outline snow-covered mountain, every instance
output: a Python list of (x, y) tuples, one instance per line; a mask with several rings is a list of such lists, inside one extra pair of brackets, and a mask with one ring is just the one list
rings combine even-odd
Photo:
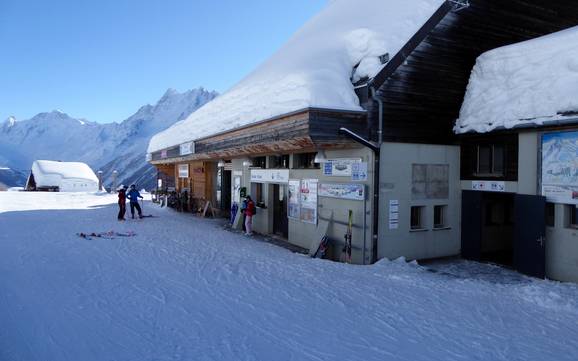
[[(83, 119), (73, 118), (61, 111), (56, 110), (51, 112), (41, 113), (28, 120), (18, 121), (12, 116), (0, 125), (0, 168), (9, 168), (19, 174), (27, 174), (33, 160), (40, 159), (87, 162), (95, 171), (102, 169), (106, 186), (111, 186), (113, 169), (118, 171), (118, 183), (137, 183), (140, 188), (154, 188), (154, 169), (145, 160), (145, 152), (151, 136), (167, 128), (176, 122), (185, 118), (197, 109), (217, 96), (216, 92), (199, 88), (182, 93), (170, 88), (155, 105), (143, 105), (134, 115), (119, 123), (100, 124)], [(5, 172), (0, 172), (0, 181), (10, 186), (22, 185), (26, 178), (3, 177)]]

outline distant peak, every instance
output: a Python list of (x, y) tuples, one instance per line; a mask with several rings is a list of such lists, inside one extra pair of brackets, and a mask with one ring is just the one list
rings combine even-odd
[(10, 116), (5, 120), (5, 124), (9, 127), (10, 127), (14, 126), (16, 122), (16, 118), (14, 116)]
[(172, 88), (168, 88), (164, 94), (163, 97), (173, 96), (179, 94), (179, 93), (176, 89)]

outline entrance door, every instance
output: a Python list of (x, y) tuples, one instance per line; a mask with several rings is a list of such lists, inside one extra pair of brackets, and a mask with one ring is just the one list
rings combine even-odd
[(523, 195), (517, 194), (515, 198), (515, 219), (514, 242), (514, 265), (517, 270), (522, 273), (539, 278), (545, 278), (545, 198), (541, 196)]
[(231, 207), (231, 200), (232, 178), (232, 172), (228, 170), (224, 170), (223, 173), (221, 183), (221, 209), (226, 212), (230, 211)]
[(274, 207), (273, 228), (274, 233), (284, 237), (284, 238), (288, 238), (288, 228), (287, 205), (287, 185), (275, 184), (273, 187)]
[(481, 260), (482, 252), (482, 222), (483, 218), (482, 211), (482, 201), (483, 193), (476, 191), (462, 191), (462, 215), (461, 244), (461, 252), (463, 258), (477, 261)]

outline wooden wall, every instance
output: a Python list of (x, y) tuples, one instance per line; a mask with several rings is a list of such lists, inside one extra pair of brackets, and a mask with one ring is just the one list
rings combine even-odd
[(185, 189), (188, 191), (191, 197), (199, 200), (210, 201), (214, 204), (215, 200), (215, 182), (214, 180), (216, 172), (216, 165), (214, 162), (190, 161), (191, 162), (179, 163), (180, 164), (188, 164), (189, 168), (189, 178), (178, 178), (178, 164), (175, 168), (175, 174), (177, 181), (177, 191), (180, 192)]

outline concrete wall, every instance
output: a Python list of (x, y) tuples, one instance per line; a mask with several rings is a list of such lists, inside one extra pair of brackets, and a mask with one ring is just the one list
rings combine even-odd
[[(329, 256), (337, 260), (340, 256), (347, 227), (349, 209), (353, 210), (352, 249), (352, 263), (363, 264), (364, 242), (366, 264), (371, 258), (371, 203), (373, 172), (373, 154), (370, 150), (363, 148), (353, 148), (355, 149), (329, 150), (325, 152), (328, 159), (343, 158), (357, 158), (368, 163), (368, 180), (364, 182), (358, 182), (366, 185), (366, 202), (323, 197), (318, 197), (318, 225), (312, 224), (289, 218), (288, 223), (288, 242), (299, 246), (308, 249), (320, 239), (325, 232), (326, 223), (329, 223), (327, 233), (332, 241), (331, 253)], [(258, 208), (257, 213), (253, 220), (254, 230), (259, 233), (270, 235), (273, 231), (273, 184), (263, 183), (263, 200), (268, 208)], [(297, 169), (293, 168), (294, 160), (294, 155), (290, 155), (290, 179), (318, 179), (319, 183), (352, 183), (351, 177), (325, 176), (322, 169)], [(232, 179), (232, 188), (234, 188), (235, 172), (242, 172), (242, 187), (247, 187), (247, 193), (251, 195), (250, 167), (242, 166), (242, 159), (236, 159), (231, 162), (233, 166)]]
[[(318, 197), (318, 207), (319, 227), (323, 227), (323, 220), (332, 219), (329, 223), (328, 234), (332, 241), (333, 259), (338, 260), (344, 243), (344, 236), (347, 230), (348, 214), (349, 209), (353, 210), (352, 245), (352, 263), (363, 264), (363, 251), (365, 243), (365, 264), (370, 263), (371, 258), (372, 222), (371, 209), (372, 187), (373, 173), (373, 153), (364, 147), (353, 149), (326, 151), (327, 159), (342, 158), (359, 158), (364, 162), (368, 162), (368, 180), (364, 182), (358, 182), (366, 185), (365, 202), (325, 197)], [(316, 225), (301, 222), (293, 219), (289, 219), (289, 242), (309, 249), (312, 242), (316, 242), (324, 233), (324, 229), (317, 229)], [(290, 169), (290, 179), (319, 179), (319, 183), (353, 183), (350, 177), (324, 176), (322, 169), (311, 170), (301, 169)]]
[[(459, 147), (453, 146), (386, 143), (382, 145), (381, 154), (380, 174), (379, 231), (378, 256), (393, 259), (403, 256), (409, 259), (425, 259), (456, 255), (460, 254), (460, 235), (461, 193), (459, 166)], [(444, 164), (449, 165), (449, 186), (448, 199), (412, 199), (412, 164)], [(412, 206), (424, 206), (424, 228), (419, 230), (411, 230), (410, 223), (410, 210)], [(433, 220), (433, 210), (435, 205), (446, 205), (447, 228), (439, 229), (434, 229)], [(390, 204), (392, 200), (399, 201), (399, 223), (397, 229), (390, 229), (389, 222)]]

